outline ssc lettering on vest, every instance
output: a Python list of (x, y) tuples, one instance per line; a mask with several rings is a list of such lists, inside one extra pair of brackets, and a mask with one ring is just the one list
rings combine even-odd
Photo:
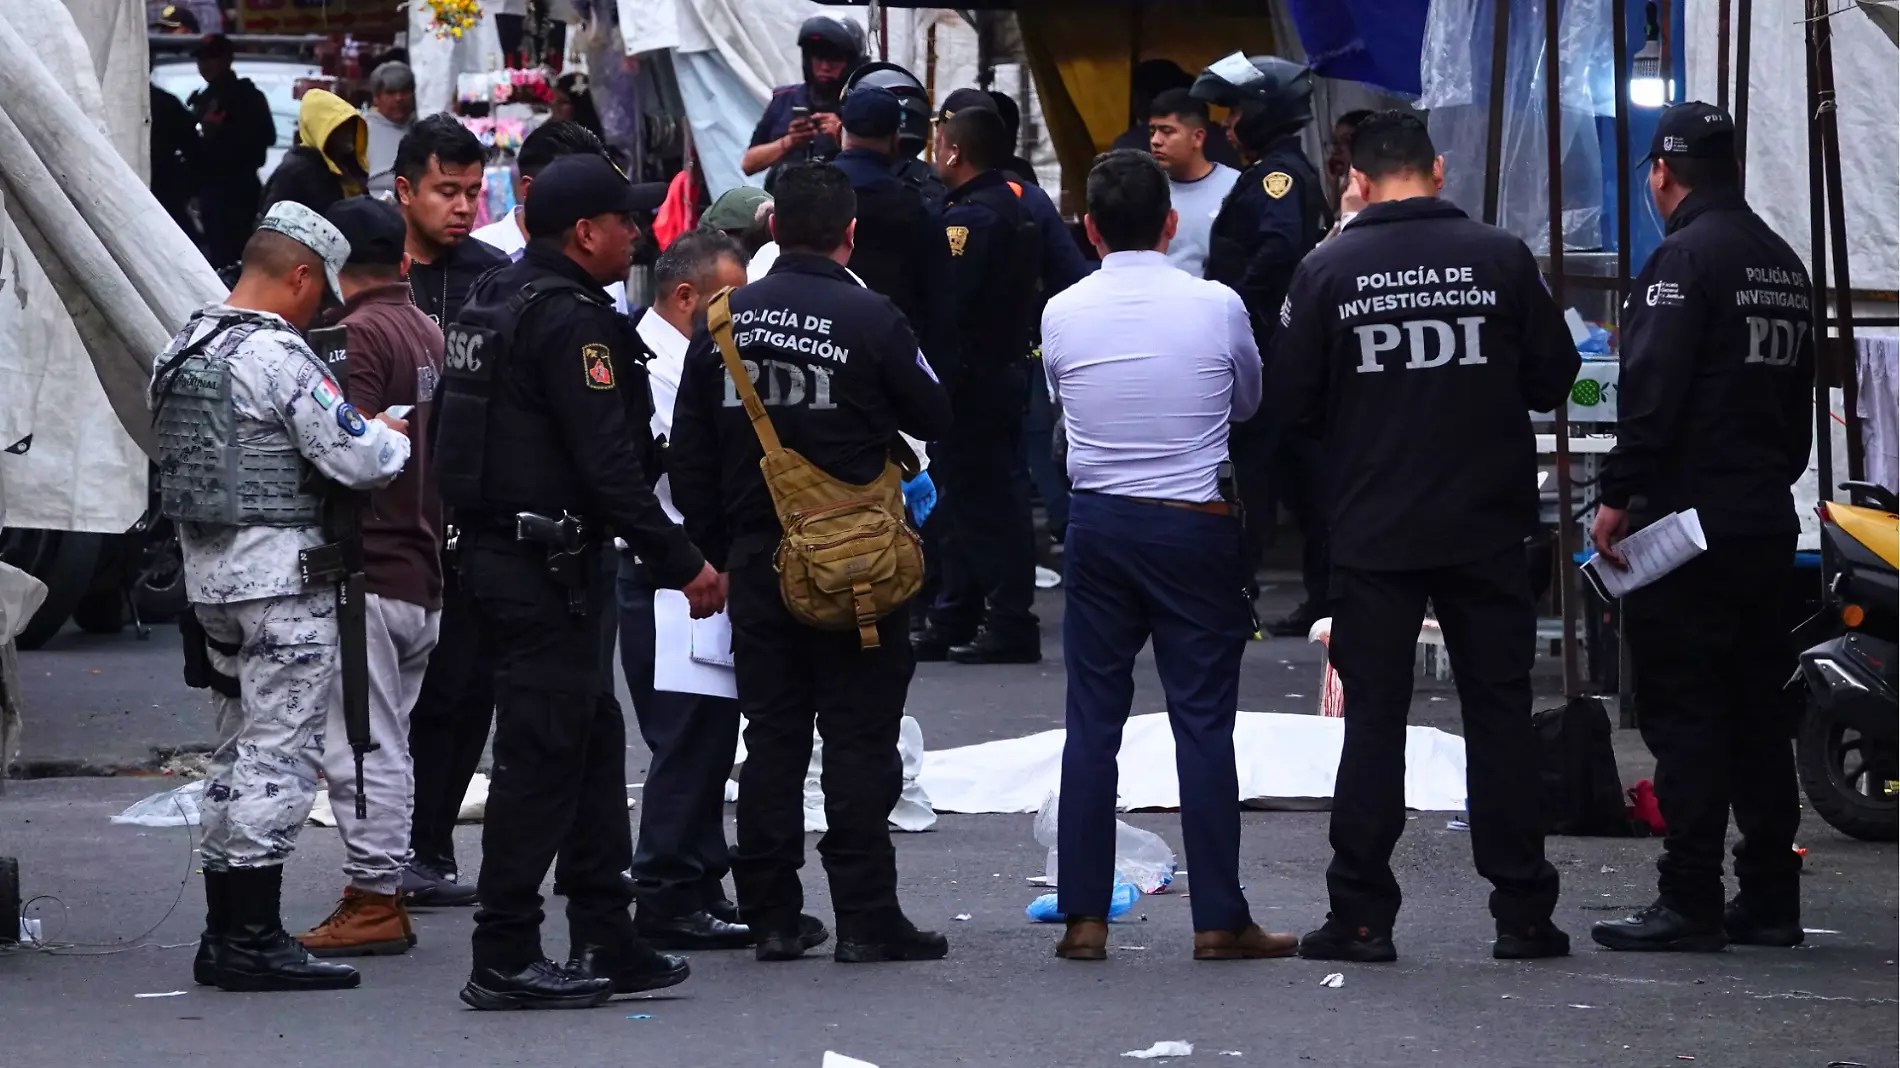
[(482, 369), (483, 362), (482, 349), (486, 339), (485, 332), (476, 332), (453, 329), (445, 336), (445, 367), (452, 372), (477, 373)]
[(1771, 367), (1784, 367), (1793, 365), (1810, 328), (1809, 322), (1746, 316), (1749, 333), (1749, 353), (1744, 359), (1744, 364), (1759, 364)]
[(1486, 320), (1483, 316), (1457, 318), (1453, 324), (1434, 319), (1407, 320), (1398, 324), (1376, 323), (1352, 328), (1360, 347), (1360, 362), (1356, 369), (1359, 373), (1374, 373), (1387, 370), (1381, 358), (1386, 353), (1396, 352), (1403, 343), (1407, 359), (1400, 367), (1409, 370), (1427, 370), (1452, 364), (1454, 360), (1458, 366), (1478, 366), (1487, 362), (1481, 352), (1481, 328)]
[(735, 345), (742, 349), (752, 345), (763, 345), (795, 352), (842, 364), (848, 362), (850, 351), (848, 347), (835, 342), (829, 337), (833, 323), (831, 319), (807, 314), (784, 308), (754, 308), (735, 314)]
[[(836, 409), (837, 405), (832, 398), (832, 368), (817, 365), (807, 366), (770, 359), (759, 361), (747, 359), (742, 361), (763, 404), (768, 407), (793, 408), (801, 407), (815, 411)], [(721, 373), (725, 391), (723, 403), (725, 407), (742, 407), (743, 403), (729, 374)]]

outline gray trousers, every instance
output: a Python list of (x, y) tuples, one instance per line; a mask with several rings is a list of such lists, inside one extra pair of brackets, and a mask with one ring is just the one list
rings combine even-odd
[(370, 594), (365, 601), (371, 741), (379, 747), (366, 755), (363, 772), (366, 800), (366, 818), (356, 818), (355, 764), (345, 729), (340, 672), (336, 676), (327, 704), (327, 723), (323, 746), (323, 765), (333, 811), (346, 854), (343, 872), (352, 887), (375, 894), (395, 894), (400, 886), (402, 866), (408, 862), (415, 781), (409, 743), (410, 716), (419, 694), (428, 659), (437, 642), (440, 613), (409, 602)]
[(334, 590), (325, 589), (300, 595), (192, 606), (208, 637), (240, 649), (234, 657), (210, 649), (211, 667), (238, 680), (241, 697), (227, 698), (213, 693), (219, 743), (208, 762), (206, 789), (201, 803), (203, 867), (213, 871), (281, 865), (292, 851), (297, 834), (311, 812), (323, 747), (324, 717), (338, 665), (338, 639)]

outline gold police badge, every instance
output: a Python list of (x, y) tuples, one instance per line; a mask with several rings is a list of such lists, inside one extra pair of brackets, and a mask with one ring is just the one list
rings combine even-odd
[(1292, 188), (1293, 180), (1288, 173), (1280, 171), (1275, 171), (1266, 175), (1263, 181), (1263, 189), (1271, 198), (1278, 199), (1283, 198)]
[(947, 226), (946, 233), (952, 256), (963, 256), (970, 230), (964, 226)]

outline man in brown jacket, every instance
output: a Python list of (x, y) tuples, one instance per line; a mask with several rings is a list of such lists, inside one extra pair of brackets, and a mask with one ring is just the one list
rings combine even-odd
[(387, 411), (407, 420), (413, 455), (397, 479), (369, 496), (362, 523), (369, 666), (371, 740), (378, 746), (363, 763), (368, 818), (355, 819), (355, 776), (351, 748), (346, 744), (340, 685), (329, 694), (323, 769), (346, 855), (343, 871), (349, 883), (331, 917), (299, 939), (317, 957), (404, 953), (415, 941), (400, 895), (401, 874), (408, 857), (414, 787), (409, 750), (409, 720), (438, 631), (443, 588), (438, 544), (442, 510), (433, 481), (429, 449), (432, 409), (444, 353), (443, 333), (413, 302), (406, 282), (405, 223), (395, 207), (364, 195), (338, 202), (326, 215), (351, 244), (349, 258), (339, 277), (344, 304), (336, 320), (348, 327), (348, 399), (359, 410), (372, 415)]

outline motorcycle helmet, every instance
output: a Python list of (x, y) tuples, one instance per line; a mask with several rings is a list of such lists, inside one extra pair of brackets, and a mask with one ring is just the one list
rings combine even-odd
[(885, 89), (897, 97), (903, 109), (898, 135), (900, 156), (918, 156), (930, 137), (931, 105), (926, 88), (914, 74), (897, 64), (879, 61), (867, 63), (859, 67), (847, 77), (843, 92), (847, 96), (858, 87), (865, 86)]
[(1242, 146), (1259, 152), (1276, 139), (1294, 133), (1312, 121), (1312, 73), (1307, 67), (1275, 56), (1246, 56), (1238, 51), (1207, 67), (1194, 82), (1189, 93), (1196, 99), (1238, 111), (1240, 117), (1233, 130)]

